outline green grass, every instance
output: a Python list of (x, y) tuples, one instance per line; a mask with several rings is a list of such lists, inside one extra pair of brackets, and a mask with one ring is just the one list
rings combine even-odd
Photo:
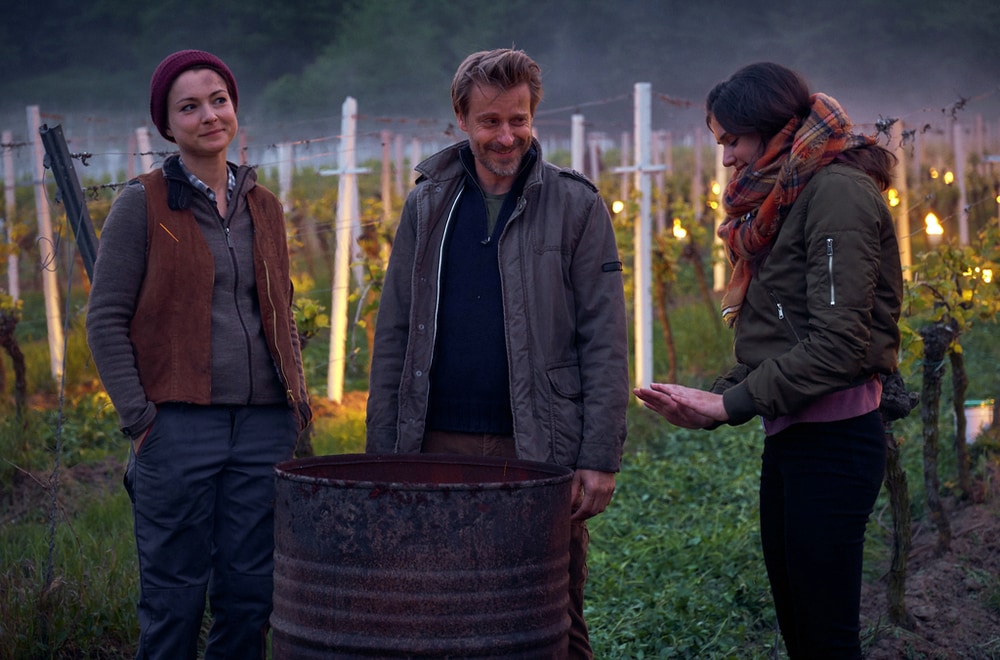
[(138, 589), (137, 568), (131, 530), (131, 516), (127, 497), (123, 491), (111, 495), (96, 497), (68, 520), (61, 518), (52, 538), (48, 522), (4, 523), (0, 543), (0, 624), (0, 657), (21, 658), (121, 657), (122, 650), (130, 648), (138, 626), (134, 606)]
[(316, 455), (323, 455), (357, 453), (364, 453), (365, 443), (365, 410), (345, 409), (335, 417), (320, 417), (314, 420), (314, 426), (313, 447)]
[[(629, 438), (615, 497), (607, 511), (592, 521), (586, 613), (597, 657), (608, 660), (630, 658), (772, 658), (779, 643), (757, 533), (757, 483), (762, 439), (755, 423), (706, 433), (676, 429), (637, 405), (629, 410)], [(17, 424), (7, 403), (0, 412), (0, 658), (131, 658), (136, 640), (137, 571), (129, 505), (117, 473), (107, 479), (109, 487), (98, 492), (81, 491), (69, 478), (59, 482), (60, 508), (53, 514), (46, 497), (41, 508), (19, 511), (15, 495), (43, 487), (54, 467), (57, 448), (62, 474), (75, 464), (93, 466), (124, 457), (125, 446), (117, 431), (117, 419), (103, 392), (86, 386), (95, 378), (74, 324), (70, 337), (70, 386), (83, 392), (64, 398), (62, 419), (55, 409), (30, 409), (26, 419)], [(703, 384), (727, 358), (725, 336), (710, 335), (697, 307), (674, 315), (683, 378), (692, 384)], [(364, 409), (344, 406), (315, 420), (312, 441), (316, 454), (356, 453), (364, 450)], [(1000, 349), (989, 326), (971, 335), (966, 350), (971, 392), (994, 395)], [(914, 520), (926, 517), (918, 414), (895, 425), (908, 477)], [(866, 575), (874, 577), (885, 568), (891, 524), (884, 493), (877, 504), (866, 543)], [(948, 401), (950, 378), (943, 394), (941, 418), (942, 446), (940, 471), (945, 489), (955, 473), (949, 439), (954, 428)], [(325, 350), (318, 341), (308, 347), (306, 359), (315, 398), (325, 394)], [(25, 339), (34, 372), (44, 372), (42, 338)], [(984, 598), (1000, 604), (1000, 584), (992, 576), (974, 575), (987, 583)], [(973, 474), (985, 475), (989, 453), (973, 448)], [(363, 388), (362, 369), (347, 376), (348, 391)], [(28, 471), (40, 481), (28, 484)]]
[(748, 429), (728, 429), (711, 433), (673, 429), (638, 418), (651, 414), (637, 409), (632, 416), (639, 428), (623, 466), (614, 500), (606, 512), (591, 522), (587, 617), (597, 658), (689, 658), (766, 657), (774, 647), (773, 613), (759, 546), (756, 501), (760, 438)]

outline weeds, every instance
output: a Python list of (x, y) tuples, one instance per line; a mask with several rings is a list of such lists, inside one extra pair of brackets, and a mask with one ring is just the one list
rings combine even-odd
[[(643, 658), (774, 658), (781, 650), (759, 544), (757, 516), (757, 486), (761, 446), (759, 431), (754, 425), (703, 432), (676, 429), (636, 405), (629, 410), (629, 437), (615, 498), (607, 511), (589, 524), (592, 536), (586, 612), (596, 656), (607, 660)], [(55, 512), (48, 493), (57, 412), (50, 406), (32, 406), (21, 424), (5, 413), (0, 419), (0, 658), (125, 658), (135, 653), (137, 572), (129, 503), (120, 482), (125, 446), (117, 431), (118, 420), (102, 391), (87, 385), (87, 370), (82, 366), (71, 396), (67, 396), (63, 414), (62, 465)], [(306, 359), (313, 371), (313, 396), (321, 413), (315, 419), (312, 442), (317, 454), (357, 453), (364, 448), (364, 408), (361, 396), (325, 411), (322, 396), (323, 349), (318, 341), (310, 344)], [(920, 466), (919, 419), (907, 419), (895, 425), (910, 485), (915, 518), (924, 514)], [(690, 364), (703, 364), (703, 371), (685, 369), (691, 380), (707, 380), (710, 365), (725, 359), (715, 341), (699, 335), (694, 322), (680, 352)], [(883, 499), (876, 506), (866, 545), (866, 567), (884, 562), (891, 525)], [(991, 388), (996, 375), (994, 358), (970, 362), (972, 383)], [(981, 597), (1000, 610), (1000, 582), (977, 572), (971, 577), (982, 584)], [(988, 478), (987, 459), (973, 448), (974, 465)], [(51, 542), (55, 567), (50, 580), (45, 575)], [(863, 631), (867, 640), (886, 632), (876, 625)], [(58, 516), (55, 538), (49, 538), (50, 516)], [(74, 477), (89, 469), (91, 483)], [(363, 389), (349, 382), (349, 395)], [(941, 469), (954, 470), (946, 459)]]
[(645, 410), (632, 410), (633, 428), (660, 432), (629, 440), (634, 445), (624, 463), (613, 503), (606, 512), (590, 523), (592, 539), (589, 562), (587, 616), (595, 649), (601, 658), (674, 657), (765, 657), (773, 647), (773, 614), (757, 533), (756, 492), (759, 440), (752, 429), (728, 429), (709, 433), (648, 426)]

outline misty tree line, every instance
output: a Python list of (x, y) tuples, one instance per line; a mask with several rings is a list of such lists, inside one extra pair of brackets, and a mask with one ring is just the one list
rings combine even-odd
[(61, 109), (142, 109), (147, 100), (148, 76), (162, 56), (181, 48), (202, 48), (219, 54), (238, 75), (242, 107), (264, 116), (329, 114), (330, 106), (350, 94), (364, 99), (371, 112), (395, 114), (421, 108), (420, 115), (449, 114), (448, 85), (457, 63), (471, 51), (500, 46), (524, 48), (543, 66), (547, 107), (625, 92), (632, 81), (647, 80), (657, 89), (700, 102), (708, 88), (743, 63), (770, 58), (800, 69), (813, 81), (845, 88), (863, 82), (898, 90), (926, 79), (921, 73), (938, 66), (951, 76), (949, 95), (976, 94), (997, 72), (992, 60), (1000, 21), (1000, 3), (984, 0), (951, 3), (922, 0), (843, 0), (834, 14), (823, 4), (669, 0), (508, 0), (499, 4), (466, 0), (223, 0), (201, 3), (167, 0), (157, 3), (127, 3), (122, 0), (9, 2), (0, 15), (0, 111), (20, 113), (28, 103)]

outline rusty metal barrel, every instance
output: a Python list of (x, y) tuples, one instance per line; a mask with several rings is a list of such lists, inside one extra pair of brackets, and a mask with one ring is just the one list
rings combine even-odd
[(569, 523), (572, 473), (568, 468), (523, 460), (445, 455), (369, 455), (354, 454), (297, 459), (276, 465), (274, 607), (271, 617), (273, 658), (565, 658), (570, 623), (568, 608)]

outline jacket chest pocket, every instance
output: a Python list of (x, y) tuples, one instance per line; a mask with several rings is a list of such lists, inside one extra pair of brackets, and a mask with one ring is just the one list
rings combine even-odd
[(787, 328), (791, 336), (797, 342), (801, 340), (794, 326), (791, 314), (797, 313), (798, 310), (788, 309), (779, 297), (773, 290), (769, 290), (768, 294), (773, 304), (773, 312), (780, 323)]

